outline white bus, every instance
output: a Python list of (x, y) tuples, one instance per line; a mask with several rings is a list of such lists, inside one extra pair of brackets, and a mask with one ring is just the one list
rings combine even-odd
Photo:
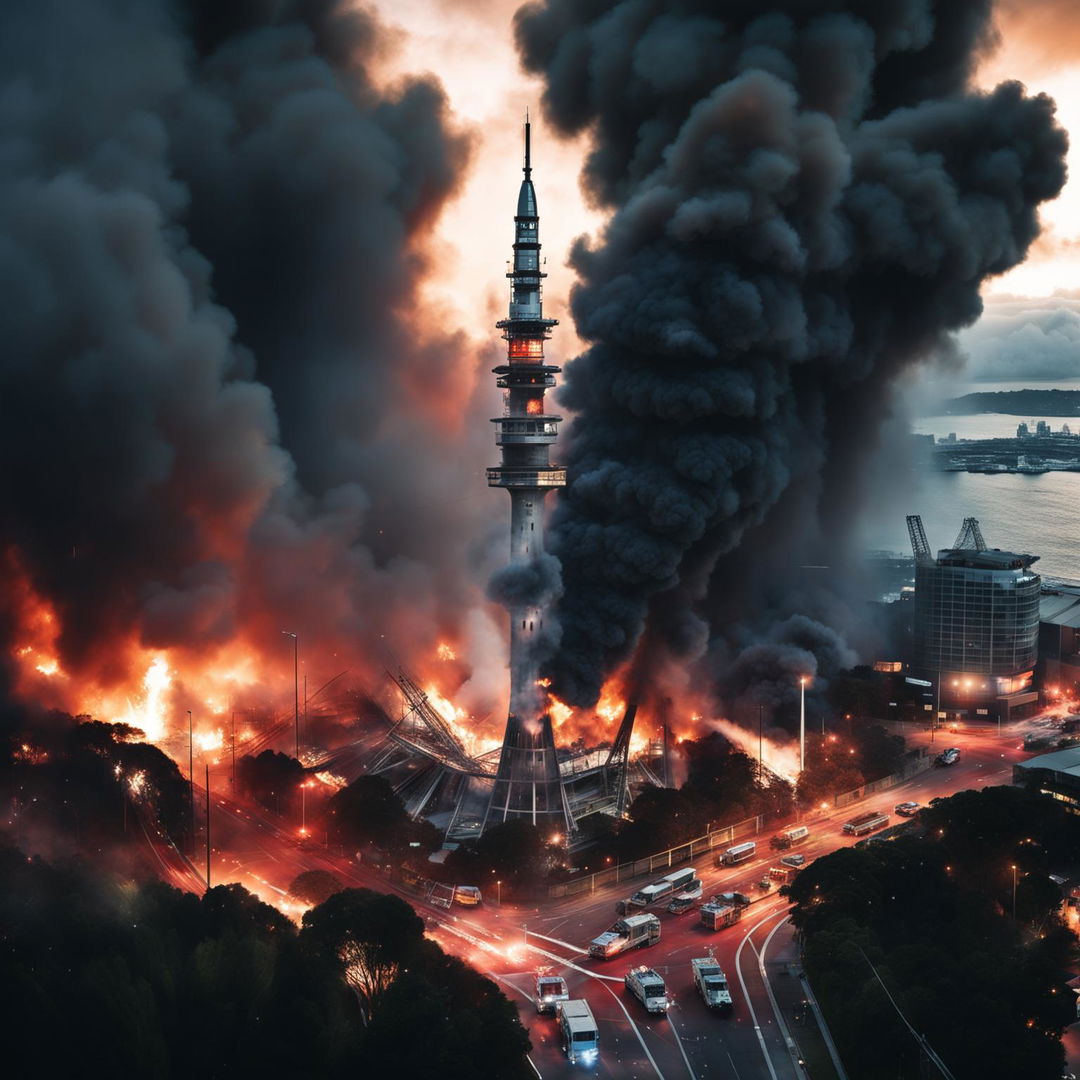
[(745, 861), (753, 857), (756, 852), (756, 843), (751, 841), (728, 848), (717, 857), (717, 866), (731, 866)]
[(671, 873), (661, 879), (661, 883), (670, 882), (672, 892), (676, 892), (688, 886), (689, 883), (695, 879), (696, 873), (694, 868), (690, 866)]
[(883, 827), (889, 823), (889, 814), (875, 811), (868, 811), (845, 823), (842, 827), (842, 832), (853, 835), (863, 835)]
[(664, 899), (685, 887), (695, 878), (695, 871), (693, 867), (686, 867), (669, 874), (660, 880), (642, 888), (630, 898), (632, 903), (638, 906), (646, 906)]

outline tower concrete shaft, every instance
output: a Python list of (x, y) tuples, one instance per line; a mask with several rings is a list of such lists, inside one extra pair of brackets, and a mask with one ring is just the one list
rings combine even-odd
[[(561, 417), (545, 412), (544, 391), (554, 386), (558, 367), (544, 363), (544, 344), (557, 320), (543, 318), (541, 265), (536, 194), (531, 177), (530, 125), (526, 119), (524, 175), (516, 208), (513, 268), (507, 275), (511, 288), (508, 317), (497, 324), (508, 344), (507, 362), (494, 369), (504, 400), (503, 416), (494, 419), (502, 464), (487, 470), (488, 485), (507, 489), (511, 498), (511, 563), (525, 565), (544, 553), (544, 498), (550, 489), (566, 486), (566, 469), (549, 463), (549, 446), (555, 441)], [(509, 714), (498, 769), (484, 826), (516, 818), (562, 834), (571, 824), (561, 780), (546, 697), (539, 683), (539, 644), (544, 640), (545, 604), (524, 603), (510, 606), (511, 628), (510, 662), (511, 682)]]

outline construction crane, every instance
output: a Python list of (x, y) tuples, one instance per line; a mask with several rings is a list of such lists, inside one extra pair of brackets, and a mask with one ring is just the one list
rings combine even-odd
[(973, 517), (963, 518), (963, 523), (960, 531), (953, 546), (954, 550), (968, 549), (979, 551), (987, 551), (987, 545), (982, 535), (978, 520)]
[(920, 515), (908, 515), (906, 519), (912, 548), (916, 563), (922, 565), (932, 562), (932, 557), (926, 535)]

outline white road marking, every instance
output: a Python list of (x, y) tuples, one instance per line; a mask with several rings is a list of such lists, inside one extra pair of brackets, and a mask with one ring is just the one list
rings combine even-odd
[(696, 1077), (684, 1048), (676, 1026), (669, 1012), (668, 1017), (669, 1026), (675, 1038), (676, 1043), (685, 1063), (690, 1080), (696, 1080)]
[(610, 987), (604, 986), (623, 1012), (627, 1020), (638, 1039), (642, 1048), (660, 1080), (664, 1080), (664, 1076), (648, 1048), (638, 1028), (621, 1000)]
[(737, 950), (735, 956), (736, 972), (738, 976), (743, 995), (749, 1009), (754, 1029), (756, 1034), (772, 1080), (779, 1080), (768, 1051), (760, 1025), (743, 977), (740, 964), (740, 954), (754, 932), (775, 915), (769, 915), (749, 930)]

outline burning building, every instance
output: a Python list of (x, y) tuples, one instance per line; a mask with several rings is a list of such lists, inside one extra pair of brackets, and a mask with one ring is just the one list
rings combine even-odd
[(517, 200), (508, 317), (496, 323), (507, 343), (507, 361), (493, 370), (504, 396), (504, 415), (493, 419), (502, 463), (487, 470), (488, 485), (508, 490), (511, 500), (510, 562), (492, 581), (491, 595), (507, 608), (510, 620), (510, 691), (508, 717), (501, 748), (474, 756), (425, 693), (404, 671), (393, 676), (403, 696), (401, 719), (388, 732), (381, 749), (366, 768), (388, 775), (413, 815), (424, 813), (443, 828), (451, 841), (473, 837), (496, 824), (518, 820), (579, 842), (578, 822), (592, 814), (622, 815), (633, 779), (661, 783), (647, 753), (632, 763), (629, 748), (637, 708), (628, 704), (612, 743), (596, 748), (557, 748), (546, 689), (541, 680), (540, 667), (557, 642), (548, 607), (560, 590), (558, 562), (544, 551), (544, 499), (549, 491), (566, 485), (566, 468), (550, 463), (549, 454), (561, 417), (547, 412), (544, 399), (560, 368), (545, 362), (544, 345), (557, 321), (543, 316), (538, 203), (531, 175), (531, 126), (525, 121), (524, 175)]
[(493, 420), (502, 454), (501, 464), (487, 470), (488, 485), (508, 490), (511, 500), (510, 576), (524, 585), (506, 592), (504, 599), (510, 615), (510, 695), (509, 714), (498, 767), (485, 824), (518, 819), (567, 831), (571, 817), (561, 781), (551, 720), (540, 684), (540, 664), (546, 639), (544, 622), (551, 591), (544, 579), (553, 575), (544, 555), (544, 498), (549, 491), (566, 485), (566, 469), (549, 463), (549, 446), (555, 441), (560, 417), (545, 412), (545, 391), (554, 386), (559, 368), (545, 363), (544, 343), (557, 321), (543, 316), (538, 207), (531, 175), (530, 124), (525, 120), (523, 176), (516, 209), (513, 266), (507, 275), (511, 288), (508, 317), (497, 324), (507, 342), (507, 362), (493, 370), (504, 393), (504, 415)]

